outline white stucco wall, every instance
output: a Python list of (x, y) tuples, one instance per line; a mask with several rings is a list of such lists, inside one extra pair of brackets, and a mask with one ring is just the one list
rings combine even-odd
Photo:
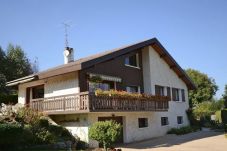
[(78, 78), (78, 72), (74, 72), (72, 73), (66, 74), (50, 78), (46, 80), (44, 90), (45, 90), (44, 97), (51, 97), (61, 95), (65, 95), (69, 94), (78, 93), (80, 92)]
[[(151, 46), (144, 48), (142, 52), (143, 62), (144, 87), (144, 89), (145, 93), (154, 94), (155, 94), (155, 85), (159, 85), (172, 88), (172, 87), (182, 89), (186, 90), (185, 91), (185, 97), (186, 101), (185, 102), (179, 101), (181, 102), (170, 101), (169, 104), (169, 108), (168, 112), (155, 112), (154, 115), (155, 117), (160, 118), (163, 116), (167, 116), (169, 120), (169, 126), (172, 127), (177, 127), (187, 125), (189, 124), (187, 117), (186, 112), (189, 106), (188, 97), (188, 90), (186, 85), (176, 74), (168, 65)], [(177, 122), (177, 116), (183, 116), (183, 120), (184, 122), (182, 125), (178, 125)], [(180, 101), (181, 99), (181, 91), (179, 91)], [(172, 90), (171, 93), (172, 95)]]
[(70, 114), (68, 115), (61, 115), (51, 116), (52, 118), (56, 123), (65, 127), (73, 134), (73, 136), (81, 138), (79, 139), (86, 142), (89, 142), (88, 135), (88, 128), (91, 124), (91, 123), (88, 119), (88, 114)]
[(80, 92), (78, 78), (78, 72), (74, 72), (72, 73), (66, 74), (53, 77), (46, 79), (34, 81), (22, 84), (19, 85), (18, 92), (18, 103), (25, 104), (26, 94), (26, 88), (44, 84), (44, 97), (50, 97), (54, 96), (71, 94)]

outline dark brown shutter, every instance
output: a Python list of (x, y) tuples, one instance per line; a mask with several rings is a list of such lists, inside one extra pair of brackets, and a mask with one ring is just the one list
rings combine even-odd
[(176, 89), (174, 88), (172, 88), (172, 97), (173, 101), (176, 101)]
[(170, 87), (167, 87), (167, 95), (171, 100), (171, 94)]
[(181, 91), (182, 97), (182, 101), (185, 102), (185, 92), (183, 88)]

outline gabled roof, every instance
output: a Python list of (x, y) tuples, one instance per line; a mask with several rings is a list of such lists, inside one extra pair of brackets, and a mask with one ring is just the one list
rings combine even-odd
[[(180, 78), (184, 81), (189, 89), (195, 89), (196, 87), (192, 81), (185, 72), (178, 64), (168, 52), (155, 37), (151, 39), (147, 40), (137, 43), (119, 48), (112, 50), (107, 51), (100, 53), (76, 60), (73, 62), (49, 69), (45, 71), (34, 74), (40, 79), (42, 79), (50, 77), (67, 73), (84, 69), (92, 66), (99, 63), (104, 62), (128, 53), (132, 51), (140, 49), (147, 46), (152, 46), (154, 49), (160, 56), (178, 76)], [(11, 84), (11, 86), (13, 81), (11, 81), (6, 84), (12, 83)]]

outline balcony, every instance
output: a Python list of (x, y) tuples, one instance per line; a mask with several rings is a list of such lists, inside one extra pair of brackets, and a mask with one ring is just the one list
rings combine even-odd
[(162, 96), (155, 96), (151, 98), (143, 99), (145, 98), (125, 98), (114, 96), (116, 97), (106, 96), (100, 96), (96, 95), (93, 93), (86, 92), (82, 92), (82, 93), (52, 97), (33, 100), (30, 102), (29, 106), (33, 109), (43, 113), (51, 115), (52, 114), (72, 114), (77, 113), (100, 112), (131, 112), (135, 111), (137, 112), (142, 111), (140, 112), (149, 111), (168, 111), (169, 104), (168, 103), (170, 99), (168, 97)]

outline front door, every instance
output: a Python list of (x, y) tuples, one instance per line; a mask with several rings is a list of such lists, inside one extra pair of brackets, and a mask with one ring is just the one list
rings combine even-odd
[(105, 121), (112, 120), (116, 122), (117, 123), (121, 124), (122, 128), (121, 136), (119, 138), (116, 142), (117, 143), (123, 143), (123, 117), (121, 116), (116, 116), (112, 117), (98, 117), (98, 121)]

